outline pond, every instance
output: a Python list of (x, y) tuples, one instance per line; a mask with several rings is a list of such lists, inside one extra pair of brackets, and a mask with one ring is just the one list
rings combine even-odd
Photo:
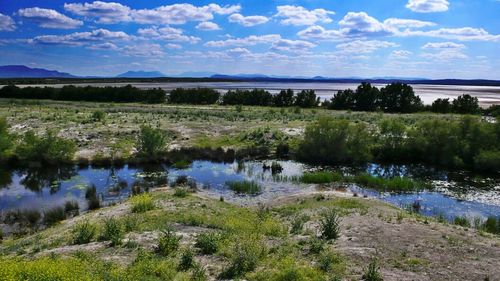
[[(106, 205), (122, 201), (129, 197), (134, 186), (150, 189), (166, 185), (181, 176), (186, 176), (197, 183), (199, 190), (209, 196), (244, 205), (264, 203), (281, 196), (306, 194), (317, 191), (318, 186), (298, 183), (296, 179), (306, 171), (321, 169), (335, 169), (347, 174), (363, 172), (382, 177), (406, 176), (431, 182), (434, 187), (433, 191), (427, 191), (412, 193), (383, 193), (352, 184), (334, 184), (327, 187), (338, 191), (354, 193), (360, 196), (373, 197), (400, 207), (410, 206), (416, 202), (421, 206), (420, 213), (429, 216), (442, 216), (450, 220), (457, 216), (466, 216), (470, 218), (494, 216), (500, 216), (500, 179), (496, 177), (482, 177), (472, 174), (447, 172), (423, 166), (387, 165), (372, 164), (362, 167), (314, 167), (292, 161), (277, 161), (284, 169), (279, 173), (273, 174), (270, 169), (264, 169), (265, 165), (271, 165), (272, 160), (223, 163), (199, 160), (193, 162), (184, 169), (178, 169), (165, 165), (150, 165), (136, 166), (126, 165), (122, 167), (107, 168), (74, 166), (58, 168), (36, 167), (14, 170), (0, 169), (0, 211), (33, 209), (42, 211), (55, 206), (62, 206), (66, 201), (73, 200), (78, 202), (81, 210), (87, 210), (85, 191), (88, 186), (95, 185), (100, 200)], [(246, 181), (256, 181), (264, 187), (260, 194), (253, 196), (236, 194), (227, 187), (226, 183), (230, 181)]]

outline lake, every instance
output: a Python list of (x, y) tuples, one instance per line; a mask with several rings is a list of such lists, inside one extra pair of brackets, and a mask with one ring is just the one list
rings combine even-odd
[[(356, 194), (361, 197), (376, 198), (403, 208), (410, 206), (416, 201), (421, 205), (420, 213), (429, 216), (442, 216), (450, 220), (457, 216), (465, 216), (471, 219), (492, 216), (500, 216), (500, 179), (496, 177), (484, 177), (467, 173), (442, 171), (419, 165), (410, 166), (400, 165), (383, 166), (376, 164), (371, 164), (361, 167), (315, 167), (292, 161), (277, 161), (283, 168), (281, 173), (273, 175), (269, 169), (264, 169), (264, 164), (270, 165), (271, 160), (222, 163), (201, 160), (197, 160), (183, 170), (164, 165), (125, 166), (113, 168), (84, 167), (72, 166), (60, 168), (38, 167), (11, 170), (1, 169), (0, 176), (0, 214), (9, 210), (26, 209), (45, 210), (55, 206), (60, 206), (70, 199), (79, 202), (81, 211), (87, 209), (85, 191), (88, 186), (95, 185), (100, 200), (106, 205), (123, 201), (130, 197), (133, 185), (148, 189), (164, 186), (182, 176), (186, 176), (195, 182), (200, 192), (217, 199), (223, 196), (226, 201), (244, 205), (252, 205), (269, 202), (279, 197), (290, 195), (305, 195), (318, 191), (318, 186), (298, 183), (292, 179), (300, 176), (306, 171), (319, 169), (340, 170), (345, 174), (364, 172), (383, 177), (406, 176), (431, 182), (435, 189), (429, 191), (406, 193), (388, 193), (380, 192), (352, 184), (334, 184), (326, 189), (347, 194)], [(226, 186), (227, 181), (246, 181), (256, 181), (264, 187), (259, 195), (238, 195)]]
[[(136, 87), (145, 89), (148, 88), (161, 88), (168, 91), (181, 87), (188, 88), (204, 87), (217, 89), (223, 93), (232, 89), (251, 89), (255, 88), (266, 89), (272, 93), (276, 93), (283, 89), (292, 89), (296, 91), (307, 89), (315, 90), (316, 94), (322, 99), (329, 99), (340, 90), (351, 89), (355, 89), (360, 84), (340, 83), (319, 83), (315, 82), (307, 83), (265, 82), (176, 82), (172, 83), (103, 83), (77, 84), (80, 86), (85, 86), (89, 85), (96, 86), (123, 86), (130, 84)], [(479, 99), (481, 106), (486, 107), (493, 104), (500, 104), (500, 87), (490, 86), (469, 86), (447, 85), (433, 85), (417, 84), (412, 86), (417, 95), (419, 95), (425, 104), (430, 104), (435, 100), (439, 98), (446, 98), (453, 99), (463, 94), (469, 94)], [(30, 86), (38, 86), (61, 87), (67, 84), (52, 84), (50, 85), (17, 85), (21, 87)], [(386, 84), (372, 84), (380, 88)]]

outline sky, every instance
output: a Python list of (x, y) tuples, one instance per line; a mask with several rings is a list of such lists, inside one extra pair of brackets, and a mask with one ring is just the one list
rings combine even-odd
[(31, 67), (52, 69), (84, 76), (112, 76), (128, 71), (159, 71), (168, 75), (174, 75), (210, 72), (224, 74), (261, 74), (281, 76), (326, 77), (393, 77), (485, 79), (500, 79), (500, 0), (290, 0), (246, 0), (178, 1), (156, 0), (138, 1), (124, 0), (118, 1), (0, 0), (0, 65), (21, 64)]

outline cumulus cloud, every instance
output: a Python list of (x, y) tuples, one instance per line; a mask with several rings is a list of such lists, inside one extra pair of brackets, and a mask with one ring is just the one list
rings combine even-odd
[(182, 49), (182, 46), (179, 44), (169, 43), (165, 45), (166, 48), (171, 49)]
[(235, 23), (237, 23), (243, 26), (248, 27), (249, 27), (265, 23), (269, 21), (268, 17), (262, 16), (244, 16), (240, 14), (236, 13), (229, 16), (229, 21)]
[(493, 35), (481, 28), (464, 27), (460, 28), (441, 28), (436, 30), (424, 31), (418, 31), (406, 32), (405, 36), (424, 36), (440, 38), (448, 39), (452, 40), (469, 41), (500, 41), (500, 35)]
[(153, 9), (140, 9), (136, 10), (122, 4), (113, 2), (106, 2), (97, 1), (90, 3), (80, 3), (64, 4), (66, 10), (78, 15), (96, 19), (100, 23), (106, 23), (108, 24), (122, 22), (129, 22), (131, 21), (142, 24), (184, 24), (190, 21), (197, 21), (201, 22), (213, 20), (214, 14), (225, 15), (237, 12), (241, 9), (241, 6), (235, 5), (221, 6), (213, 3), (205, 6), (200, 7), (185, 3), (168, 5), (157, 7)]
[(443, 49), (465, 49), (466, 47), (465, 45), (452, 42), (440, 42), (436, 43), (428, 43), (423, 46), (422, 45), (422, 49), (426, 49), (427, 50), (432, 49), (430, 50)]
[(44, 28), (67, 29), (73, 29), (83, 26), (83, 21), (73, 19), (62, 14), (54, 10), (50, 9), (46, 9), (37, 7), (32, 8), (21, 9), (16, 13), (20, 16), (26, 19), (35, 23), (39, 26)]
[(449, 2), (446, 0), (409, 0), (406, 6), (409, 9), (415, 12), (422, 13), (444, 12), (448, 10)]
[(468, 58), (468, 56), (459, 50), (449, 49), (444, 49), (446, 50), (442, 50), (435, 53), (423, 53), (421, 56), (428, 59), (443, 61), (457, 60), (466, 59)]
[(325, 40), (340, 40), (345, 38), (345, 36), (343, 32), (339, 30), (328, 30), (321, 26), (311, 26), (303, 30), (298, 32), (297, 35), (302, 38), (312, 39)]
[(345, 42), (347, 43), (338, 44), (337, 47), (342, 53), (371, 53), (379, 49), (387, 48), (392, 47), (398, 47), (399, 45), (395, 43), (386, 41), (372, 40), (363, 41), (361, 40), (354, 40), (356, 41)]
[(316, 45), (310, 42), (301, 40), (294, 40), (282, 39), (273, 43), (271, 49), (274, 50), (285, 51), (298, 52), (302, 52), (307, 51), (312, 48), (316, 47)]
[(167, 41), (182, 42), (187, 42), (193, 44), (198, 43), (201, 39), (197, 37), (193, 36), (184, 35), (182, 29), (175, 28), (167, 26), (160, 28), (154, 26), (149, 28), (143, 28), (139, 29), (137, 33), (145, 39), (150, 39)]
[(76, 45), (74, 46), (83, 45), (89, 43), (93, 43), (101, 41), (118, 41), (129, 40), (131, 37), (124, 32), (120, 31), (111, 31), (104, 29), (98, 29), (90, 32), (78, 32), (65, 35), (46, 35), (38, 36), (32, 39), (28, 40), (29, 43), (41, 44), (62, 45)]
[(166, 55), (159, 44), (140, 44), (138, 45), (132, 45), (123, 47), (122, 51), (125, 55), (137, 57), (160, 57)]
[(89, 46), (88, 45), (88, 49), (97, 50), (116, 50), (118, 49), (117, 45), (113, 44), (114, 43), (106, 42), (108, 43), (97, 44)]
[(408, 59), (413, 53), (411, 51), (401, 50), (394, 50), (389, 56), (390, 59), (397, 59), (395, 60), (402, 59)]
[(16, 29), (15, 24), (11, 17), (0, 13), (0, 31), (12, 31)]
[(236, 46), (240, 47), (245, 46), (253, 46), (259, 44), (271, 44), (281, 39), (281, 36), (277, 34), (271, 34), (265, 35), (260, 36), (252, 35), (247, 37), (241, 38), (232, 38), (224, 40), (214, 41), (207, 41), (204, 45), (208, 47), (221, 47)]
[(131, 10), (130, 8), (119, 3), (113, 2), (108, 2), (97, 1), (90, 3), (76, 3), (64, 4), (64, 9), (74, 14), (88, 18), (95, 18), (100, 23), (107, 24), (130, 21), (131, 19)]
[(317, 23), (331, 23), (332, 19), (328, 16), (335, 14), (335, 12), (322, 9), (307, 10), (307, 9), (301, 6), (284, 5), (284, 6), (277, 6), (278, 13), (274, 17), (282, 18), (281, 23), (285, 25), (294, 25), (298, 26), (307, 25), (313, 25)]
[(391, 34), (391, 31), (387, 29), (387, 27), (376, 19), (363, 12), (355, 13), (357, 12), (349, 12), (339, 23), (343, 33), (347, 35), (355, 36), (376, 35), (387, 35)]
[(195, 27), (200, 30), (210, 31), (219, 30), (221, 29), (218, 24), (217, 24), (213, 22), (201, 22)]

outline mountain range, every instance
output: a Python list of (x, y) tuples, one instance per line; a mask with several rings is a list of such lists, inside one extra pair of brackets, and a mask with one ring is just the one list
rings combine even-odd
[(356, 77), (338, 78), (318, 76), (313, 77), (295, 76), (272, 76), (261, 74), (245, 74), (227, 75), (210, 72), (186, 72), (176, 75), (166, 75), (158, 71), (129, 71), (113, 77), (86, 77), (78, 76), (67, 73), (39, 68), (32, 68), (22, 65), (6, 65), (0, 67), (0, 78), (8, 79), (11, 78), (55, 78), (69, 79), (67, 78), (79, 79), (83, 78), (90, 79), (111, 79), (115, 78), (126, 79), (147, 79), (152, 82), (156, 81), (175, 82), (171, 78), (188, 79), (207, 79), (231, 81), (268, 82), (319, 82), (342, 83), (358, 83), (362, 82), (381, 83), (401, 82), (405, 83), (418, 84), (451, 85), (493, 86), (500, 86), (500, 80), (468, 79), (441, 79), (433, 80), (424, 78), (412, 77), (378, 77), (368, 78)]

